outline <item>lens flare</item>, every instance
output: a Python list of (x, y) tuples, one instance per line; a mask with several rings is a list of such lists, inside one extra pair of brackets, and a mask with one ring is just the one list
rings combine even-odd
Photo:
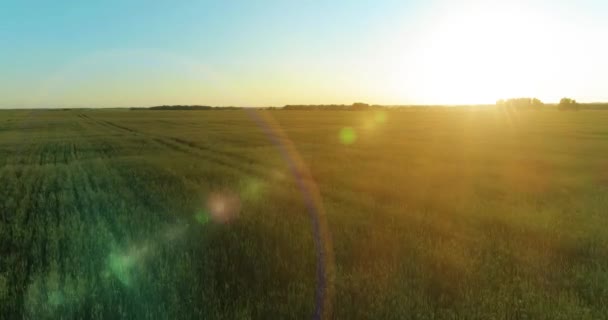
[(319, 190), (309, 169), (306, 165), (293, 144), (275, 120), (268, 113), (250, 109), (249, 114), (263, 130), (281, 153), (301, 192), (305, 202), (311, 219), (313, 236), (316, 254), (316, 273), (315, 306), (312, 319), (332, 319), (332, 304), (334, 293), (335, 266), (332, 242)]
[(195, 217), (196, 221), (202, 225), (204, 225), (208, 223), (211, 219), (209, 214), (206, 210), (202, 209), (195, 214)]
[(216, 222), (225, 224), (231, 222), (237, 218), (240, 212), (241, 208), (241, 203), (239, 197), (235, 194), (231, 192), (216, 192), (210, 194), (207, 200), (207, 208), (209, 211), (211, 219)]
[(136, 269), (149, 252), (149, 248), (147, 245), (140, 247), (133, 247), (127, 252), (111, 252), (107, 261), (107, 266), (111, 274), (115, 276), (122, 284), (128, 287), (132, 285)]
[(357, 138), (357, 135), (354, 129), (350, 127), (345, 127), (340, 130), (339, 137), (341, 143), (346, 145), (350, 145), (356, 142)]
[(375, 113), (374, 118), (374, 122), (378, 124), (382, 124), (386, 123), (387, 119), (387, 116), (385, 112), (379, 111)]
[(362, 127), (369, 132), (370, 131), (377, 129), (380, 125), (385, 124), (387, 121), (387, 113), (384, 111), (376, 111), (371, 115), (366, 113), (364, 118), (362, 120)]
[(67, 275), (63, 281), (57, 271), (51, 271), (45, 274), (39, 274), (34, 277), (28, 287), (25, 296), (24, 306), (29, 319), (48, 319), (61, 318), (60, 313), (64, 316), (69, 315), (72, 310), (82, 301), (85, 295), (86, 285), (86, 280), (79, 278), (73, 278)]
[(128, 286), (131, 284), (131, 272), (135, 262), (133, 258), (126, 255), (115, 253), (111, 253), (108, 259), (108, 267), (112, 275), (114, 275), (123, 285)]

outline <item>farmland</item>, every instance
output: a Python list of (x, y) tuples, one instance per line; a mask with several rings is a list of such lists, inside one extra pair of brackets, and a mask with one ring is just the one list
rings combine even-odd
[[(0, 319), (199, 319), (309, 319), (316, 312), (319, 264), (324, 264), (325, 294), (323, 315), (339, 319), (597, 319), (608, 315), (608, 123), (608, 112), (587, 110), (582, 112), (443, 109), (424, 110), (328, 111), (249, 111), (9, 110), (0, 112)], [(311, 210), (306, 191), (317, 197)], [(326, 249), (320, 260), (319, 247)], [(323, 231), (314, 233), (318, 223)]]

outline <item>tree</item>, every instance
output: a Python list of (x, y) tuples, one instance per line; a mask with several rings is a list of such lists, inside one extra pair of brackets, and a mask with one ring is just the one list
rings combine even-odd
[(531, 101), (531, 106), (534, 107), (540, 107), (544, 106), (544, 103), (540, 100), (536, 98), (533, 98)]
[(561, 110), (579, 110), (579, 105), (576, 101), (576, 100), (569, 98), (562, 98), (559, 103), (558, 108)]
[(536, 109), (542, 107), (544, 104), (539, 99), (535, 98), (516, 98), (512, 99), (506, 99), (508, 100), (501, 99), (496, 102), (496, 105), (501, 107), (516, 108), (525, 108)]
[(352, 110), (366, 110), (370, 108), (370, 105), (366, 103), (356, 102), (352, 104)]

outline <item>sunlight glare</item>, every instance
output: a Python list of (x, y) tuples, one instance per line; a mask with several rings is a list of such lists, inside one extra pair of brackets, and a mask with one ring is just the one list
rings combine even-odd
[(538, 11), (530, 5), (523, 2), (497, 5), (484, 2), (469, 1), (464, 3), (437, 5), (432, 21), (416, 35), (416, 40), (403, 43), (400, 50), (404, 55), (402, 59), (391, 61), (402, 61), (394, 65), (393, 82), (404, 88), (418, 87), (418, 91), (407, 96), (426, 103), (465, 104), (470, 103), (481, 104), (492, 104), (500, 97), (539, 96), (547, 97), (556, 87), (555, 73), (559, 72), (561, 58), (570, 55), (573, 49), (566, 47), (560, 48), (560, 32), (566, 27), (547, 12)]

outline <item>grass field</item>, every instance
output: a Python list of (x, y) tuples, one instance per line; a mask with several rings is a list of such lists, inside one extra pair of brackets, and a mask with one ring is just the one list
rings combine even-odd
[[(0, 319), (198, 319), (311, 319), (315, 308), (317, 253), (309, 209), (282, 149), (255, 119), (256, 113), (241, 111), (22, 110), (0, 112)], [(278, 142), (292, 143), (317, 185), (328, 232), (321, 240), (333, 249), (326, 258), (331, 319), (600, 319), (608, 316), (608, 111), (563, 112), (553, 111), (502, 112), (497, 110), (433, 109), (410, 111), (267, 111), (264, 116), (274, 119), (287, 138)]]

